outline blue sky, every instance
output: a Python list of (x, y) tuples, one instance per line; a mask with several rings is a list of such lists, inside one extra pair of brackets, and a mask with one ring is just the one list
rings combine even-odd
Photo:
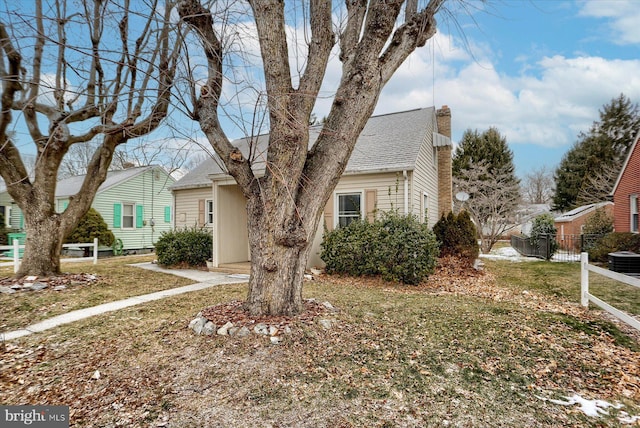
[[(423, 107), (448, 105), (452, 109), (453, 140), (457, 143), (466, 129), (485, 130), (494, 125), (505, 137), (513, 151), (517, 174), (522, 176), (534, 169), (546, 166), (553, 170), (581, 131), (587, 131), (603, 105), (622, 92), (636, 104), (640, 101), (640, 0), (464, 0), (469, 7), (467, 14), (455, 9), (461, 0), (449, 0), (452, 18), (443, 13), (438, 16), (438, 33), (425, 46), (414, 53), (401, 67), (382, 92), (375, 115)], [(186, 120), (174, 111), (169, 122), (174, 124), (127, 145), (144, 144), (144, 140), (165, 139), (175, 140), (176, 147), (182, 147), (187, 136), (208, 145), (196, 123)], [(326, 116), (339, 81), (341, 65), (335, 54), (330, 63), (314, 113), (320, 118)], [(258, 48), (254, 38), (242, 36), (238, 41), (257, 58)], [(232, 139), (242, 137), (241, 132), (229, 128), (228, 136)], [(33, 151), (33, 147), (25, 137), (20, 150)], [(27, 135), (22, 124), (16, 123), (17, 136)], [(233, 31), (245, 31), (238, 26)]]
[(384, 90), (376, 110), (377, 114), (433, 105), (447, 105), (452, 109), (453, 139), (457, 143), (466, 128), (482, 130), (494, 125), (505, 135), (514, 155), (517, 173), (522, 176), (533, 169), (546, 166), (553, 170), (581, 131), (587, 131), (603, 105), (622, 92), (635, 103), (640, 103), (640, 3), (636, 0), (492, 0), (483, 11), (476, 11), (470, 16), (459, 16), (458, 22), (464, 37), (450, 19), (439, 19), (439, 32), (425, 47), (413, 54)]

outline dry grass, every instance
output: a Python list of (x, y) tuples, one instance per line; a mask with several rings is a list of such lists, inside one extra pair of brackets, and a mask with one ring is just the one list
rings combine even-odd
[[(89, 263), (66, 263), (62, 264), (62, 271), (70, 273), (89, 273), (94, 274), (99, 278), (95, 282), (83, 285), (79, 284), (69, 286), (66, 290), (58, 291), (47, 289), (37, 292), (24, 292), (17, 294), (0, 294), (0, 306), (3, 310), (0, 314), (0, 332), (23, 327), (53, 316), (72, 311), (134, 296), (177, 287), (193, 283), (193, 281), (172, 275), (160, 274), (127, 265), (130, 263), (138, 263), (154, 260), (152, 255), (100, 259), (97, 265)], [(10, 272), (0, 272), (0, 276), (11, 276)]]
[[(640, 345), (625, 335), (594, 311), (586, 312), (560, 294), (526, 287), (529, 293), (523, 301), (522, 285), (502, 279), (500, 274), (513, 271), (514, 265), (500, 262), (488, 264), (489, 273), (478, 276), (456, 272), (455, 266), (445, 266), (422, 287), (406, 287), (374, 280), (357, 280), (332, 277), (306, 284), (304, 296), (329, 301), (341, 311), (327, 316), (336, 322), (329, 331), (316, 324), (293, 323), (293, 332), (279, 345), (272, 345), (263, 337), (231, 338), (195, 336), (185, 327), (197, 312), (206, 307), (244, 297), (245, 285), (226, 285), (118, 311), (8, 343), (0, 358), (0, 403), (42, 403), (71, 405), (72, 426), (95, 427), (121, 426), (146, 427), (265, 427), (412, 427), (439, 426), (500, 427), (619, 426), (615, 411), (603, 419), (592, 419), (573, 408), (562, 407), (537, 398), (577, 394), (624, 403), (629, 414), (640, 414)], [(97, 369), (101, 378), (91, 379)]]

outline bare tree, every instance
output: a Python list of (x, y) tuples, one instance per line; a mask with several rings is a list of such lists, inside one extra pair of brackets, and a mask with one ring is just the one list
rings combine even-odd
[(605, 164), (596, 170), (591, 170), (585, 177), (576, 201), (577, 205), (584, 205), (602, 202), (609, 200), (618, 176), (622, 167), (622, 161), (612, 161), (611, 164)]
[(554, 193), (554, 183), (553, 172), (545, 166), (533, 170), (525, 176), (522, 187), (522, 191), (524, 200), (531, 204), (549, 204), (552, 200)]
[[(68, 2), (64, 0), (37, 0), (33, 2), (19, 2), (5, 7), (0, 15), (0, 74), (2, 78), (2, 110), (0, 114), (0, 174), (5, 181), (9, 193), (23, 212), (27, 237), (24, 258), (17, 276), (58, 274), (60, 270), (60, 251), (63, 240), (88, 210), (98, 188), (104, 181), (116, 148), (130, 140), (149, 133), (158, 127), (168, 110), (176, 65), (182, 41), (171, 20), (172, 5), (169, 1), (156, 0), (115, 2), (99, 0)], [(79, 192), (70, 199), (67, 209), (62, 213), (55, 212), (55, 190), (60, 164), (71, 147), (94, 141), (100, 135), (101, 139), (86, 166), (87, 174)], [(13, 112), (19, 112), (36, 150), (36, 160), (33, 175), (29, 176), (15, 141), (8, 136), (9, 126), (15, 126)]]
[[(446, 0), (430, 0), (423, 3), (412, 1), (347, 1), (343, 10), (328, 0), (313, 0), (292, 5), (276, 0), (249, 0), (250, 10), (243, 11), (242, 22), (251, 16), (260, 50), (268, 112), (269, 138), (264, 176), (257, 176), (252, 169), (252, 159), (230, 144), (220, 120), (223, 113), (221, 103), (225, 81), (225, 41), (221, 28), (234, 24), (221, 22), (197, 0), (182, 0), (179, 6), (179, 14), (199, 38), (206, 61), (207, 74), (197, 95), (198, 83), (194, 81), (190, 91), (194, 96), (191, 118), (198, 121), (213, 148), (241, 189), (247, 201), (249, 239), (251, 251), (251, 271), (246, 309), (252, 314), (296, 314), (302, 310), (302, 282), (311, 246), (323, 209), (345, 168), (360, 133), (375, 107), (382, 88), (408, 56), (436, 33), (435, 15), (443, 8)], [(332, 50), (337, 46), (342, 67), (342, 76), (318, 139), (309, 150), (309, 125), (312, 111), (326, 71)], [(290, 61), (288, 35), (292, 28), (299, 29), (306, 42), (306, 56), (295, 56), (296, 61)], [(236, 56), (231, 65), (242, 66)], [(290, 13), (292, 7), (298, 8), (296, 13)]]
[(494, 244), (508, 231), (516, 226), (515, 218), (516, 210), (520, 201), (519, 194), (519, 183), (514, 181), (511, 173), (504, 170), (494, 170), (492, 173), (485, 163), (481, 162), (472, 164), (465, 170), (465, 174), (454, 178), (454, 186), (457, 190), (469, 194), (469, 199), (461, 206), (468, 211), (479, 232), (481, 240), (481, 249), (484, 254), (490, 252)]

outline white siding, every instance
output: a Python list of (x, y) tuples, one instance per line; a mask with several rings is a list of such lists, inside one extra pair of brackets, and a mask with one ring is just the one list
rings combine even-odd
[(429, 205), (427, 211), (428, 215), (427, 224), (432, 227), (438, 221), (438, 181), (437, 160), (434, 148), (428, 141), (425, 141), (420, 150), (417, 157), (415, 169), (412, 175), (413, 181), (410, 198), (411, 202), (411, 212), (418, 216), (420, 220), (422, 217), (422, 200), (425, 192), (428, 196), (428, 201)]
[[(174, 220), (175, 228), (179, 229), (187, 227), (204, 226), (200, 222), (200, 201), (213, 200), (213, 192), (212, 187), (204, 187), (206, 188), (186, 189), (173, 191), (176, 211)], [(211, 225), (206, 224), (205, 226), (211, 228)], [(205, 215), (206, 213), (206, 204), (205, 206)]]

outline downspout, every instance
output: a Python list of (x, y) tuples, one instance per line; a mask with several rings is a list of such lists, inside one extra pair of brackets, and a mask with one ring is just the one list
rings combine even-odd
[(407, 170), (403, 170), (404, 186), (404, 215), (408, 215), (409, 211), (408, 202), (409, 202), (408, 185), (408, 175)]

